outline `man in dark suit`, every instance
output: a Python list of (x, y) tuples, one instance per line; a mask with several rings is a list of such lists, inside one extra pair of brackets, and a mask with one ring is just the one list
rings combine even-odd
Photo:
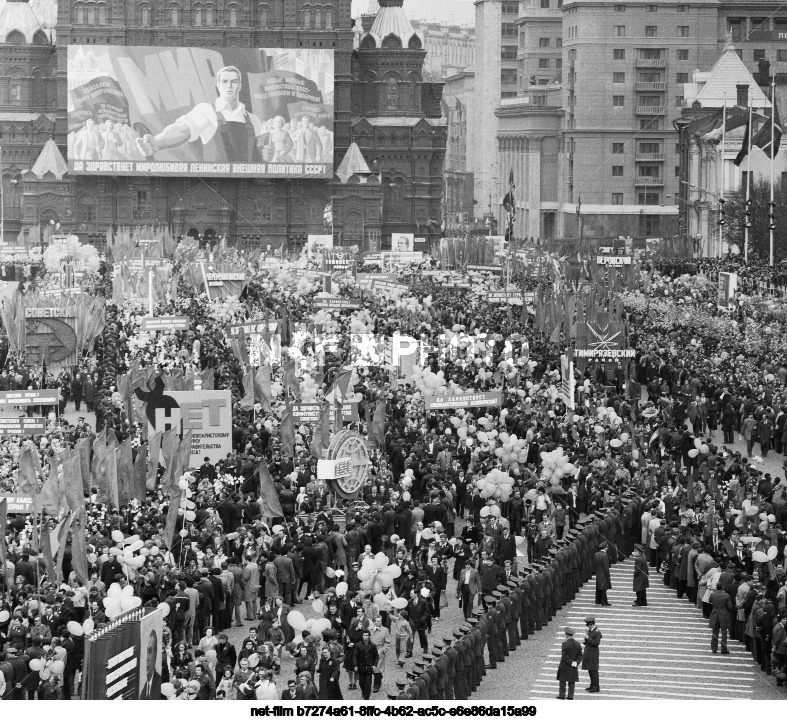
[(606, 543), (599, 544), (599, 549), (595, 554), (594, 559), (596, 582), (596, 592), (595, 605), (610, 606), (607, 597), (607, 591), (612, 588), (610, 572), (610, 563), (609, 556), (606, 550)]
[(725, 655), (729, 654), (727, 643), (728, 632), (731, 626), (731, 619), (730, 612), (733, 608), (733, 603), (728, 593), (725, 591), (722, 583), (717, 583), (715, 590), (711, 592), (709, 600), (711, 607), (711, 612), (709, 622), (712, 632), (711, 649), (714, 654), (718, 653), (719, 631), (721, 631), (722, 638), (721, 643), (721, 653)]
[(146, 654), (146, 672), (143, 684), (140, 690), (139, 697), (140, 700), (160, 700), (160, 694), (161, 676), (157, 669), (157, 662), (159, 650), (159, 643), (158, 636), (155, 630), (152, 630), (147, 641)]
[[(557, 672), (557, 679), (559, 683), (559, 695), (556, 697), (561, 700), (572, 700), (574, 696), (575, 684), (579, 678), (578, 669), (579, 663), (582, 658), (582, 648), (578, 641), (574, 640), (574, 629), (566, 626), (565, 631), (566, 638), (561, 647), (561, 658)], [(566, 687), (568, 684), (568, 695), (566, 695)]]
[(637, 545), (634, 549), (632, 554), (635, 560), (633, 583), (633, 589), (636, 594), (636, 601), (631, 605), (636, 606), (647, 606), (647, 589), (649, 586), (649, 567), (643, 551), (643, 546)]
[(464, 568), (460, 572), (457, 587), (457, 597), (460, 601), (463, 611), (465, 619), (469, 619), (473, 610), (474, 599), (481, 590), (481, 580), (477, 570), (473, 569), (471, 560), (469, 558), (465, 560)]

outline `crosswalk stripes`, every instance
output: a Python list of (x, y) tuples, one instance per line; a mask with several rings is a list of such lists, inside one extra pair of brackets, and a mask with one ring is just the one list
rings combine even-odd
[(674, 590), (664, 587), (658, 574), (652, 574), (647, 607), (632, 607), (634, 596), (632, 589), (633, 562), (629, 560), (611, 566), (612, 591), (607, 592), (611, 607), (595, 606), (595, 582), (592, 578), (579, 592), (567, 609), (567, 615), (560, 628), (555, 629), (554, 640), (538, 677), (532, 684), (530, 697), (534, 699), (555, 698), (557, 689), (556, 673), (560, 659), (564, 624), (574, 627), (577, 641), (582, 642), (585, 616), (593, 615), (603, 635), (600, 652), (601, 694), (590, 694), (583, 691), (588, 682), (588, 673), (581, 670), (575, 698), (584, 700), (687, 699), (741, 699), (761, 697), (763, 680), (749, 653), (736, 641), (730, 641), (730, 655), (712, 654), (710, 647), (711, 631), (700, 610), (686, 600), (676, 599)]

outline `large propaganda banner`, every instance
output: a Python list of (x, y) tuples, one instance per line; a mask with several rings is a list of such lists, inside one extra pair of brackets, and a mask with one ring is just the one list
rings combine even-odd
[(329, 178), (333, 173), (334, 50), (222, 48), (70, 45), (68, 51), (68, 170), (77, 175), (133, 176), (138, 175), (212, 177), (223, 176)]
[(192, 432), (190, 463), (192, 467), (198, 467), (207, 456), (213, 464), (227, 457), (232, 448), (232, 415), (231, 394), (229, 390), (164, 391), (163, 382), (159, 377), (153, 390), (147, 392), (136, 389), (137, 397), (147, 403), (146, 412), (149, 425), (149, 433), (163, 432), (173, 427), (178, 428), (181, 434), (189, 428)]

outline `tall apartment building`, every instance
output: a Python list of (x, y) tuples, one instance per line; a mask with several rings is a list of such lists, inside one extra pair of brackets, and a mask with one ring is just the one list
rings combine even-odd
[(476, 96), (473, 111), (473, 122), (476, 128), (477, 166), (474, 173), (475, 199), (475, 213), (478, 218), (487, 212), (494, 212), (498, 205), (497, 193), (502, 171), (498, 163), (497, 152), (497, 120), (495, 112), (502, 99), (516, 97), (518, 92), (518, 38), (517, 19), (519, 15), (519, 2), (508, 0), (475, 0), (476, 14), (476, 25), (475, 82)]
[[(575, 205), (581, 197), (584, 232), (588, 236), (630, 235), (635, 236), (660, 236), (677, 234), (677, 202), (679, 191), (677, 134), (671, 122), (682, 113), (684, 84), (690, 81), (693, 68), (712, 66), (719, 53), (716, 32), (717, 4), (708, 2), (680, 5), (668, 1), (615, 3), (577, 0), (563, 4), (563, 44), (565, 79), (564, 106), (566, 111), (564, 135), (566, 202)], [(572, 221), (563, 229), (569, 236), (577, 230)]]
[(560, 84), (562, 80), (562, 8), (563, 0), (523, 0), (520, 4), (520, 14), (517, 21), (519, 46), (518, 55), (519, 90), (521, 95), (527, 95), (531, 86), (539, 86)]

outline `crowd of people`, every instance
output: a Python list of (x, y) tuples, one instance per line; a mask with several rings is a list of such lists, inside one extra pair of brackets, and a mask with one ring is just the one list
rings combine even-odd
[[(531, 307), (489, 304), (486, 296), (499, 286), (499, 273), (435, 276), (429, 260), (397, 272), (398, 287), (364, 291), (353, 277), (334, 277), (332, 293), (361, 299), (361, 309), (329, 310), (317, 307), (323, 288), (316, 259), (250, 262), (243, 298), (214, 300), (183, 278), (188, 274), (177, 254), (171, 269), (174, 290), (156, 309), (158, 315), (187, 315), (189, 330), (147, 333), (141, 329), (147, 299), (107, 304), (106, 326), (91, 357), (53, 377), (8, 356), (0, 387), (60, 386), (61, 398), (95, 411), (96, 427), (52, 413), (48, 433), (28, 439), (6, 435), (0, 444), (3, 489), (14, 491), (23, 450), (33, 447), (44, 479), (62, 451), (104, 430), (139, 447), (148, 434), (144, 414), (120, 393), (118, 378), (134, 367), (145, 370), (142, 394), (160, 379), (166, 389), (181, 389), (199, 375), (204, 388), (231, 390), (233, 406), (232, 454), (186, 473), (194, 519), (180, 518), (171, 548), (165, 541), (169, 499), (160, 482), (139, 500), (115, 507), (90, 494), (86, 508), (89, 579), (78, 577), (68, 540), (53, 579), (46, 569), (34, 515), (8, 516), (0, 623), (0, 696), (7, 698), (76, 698), (79, 692), (84, 636), (68, 628), (89, 618), (101, 629), (113, 585), (130, 586), (145, 606), (167, 605), (162, 697), (190, 699), (348, 698), (463, 699), (483, 687), (483, 677), (570, 602), (580, 585), (595, 576), (599, 603), (604, 603), (604, 568), (634, 553), (643, 557), (677, 593), (702, 607), (725, 653), (728, 633), (746, 643), (765, 672), (785, 680), (785, 479), (763, 469), (767, 457), (787, 450), (787, 344), (781, 333), (784, 305), (745, 286), (730, 311), (717, 309), (715, 275), (732, 261), (692, 262), (641, 259), (635, 285), (622, 292), (632, 363), (577, 363), (575, 397), (562, 394), (560, 359), (569, 339), (538, 332)], [(368, 442), (369, 464), (358, 498), (351, 504), (317, 473), (318, 425), (298, 424), (291, 445), (283, 443), (283, 418), (291, 401), (323, 402), (343, 368), (353, 368), (346, 402), (357, 404), (358, 420), (349, 426)], [(273, 365), (269, 411), (258, 397), (249, 409), (245, 356), (226, 334), (227, 324), (264, 317), (277, 319), (284, 360)], [(421, 341), (423, 367), (401, 369), (396, 383), (383, 363), (360, 362), (358, 337), (392, 338), (397, 331)], [(427, 410), (427, 397), (500, 390), (499, 406)], [(118, 562), (116, 532), (140, 538), (148, 552), (134, 574)], [(273, 479), (282, 515), (271, 518), (260, 492), (259, 469), (263, 460)], [(515, 263), (511, 281), (524, 291), (539, 291), (541, 279)], [(98, 285), (110, 297), (112, 267), (104, 263)], [(645, 588), (634, 588), (638, 605), (646, 605)], [(58, 518), (44, 515), (42, 525), (53, 529)], [(752, 266), (749, 275), (764, 278), (767, 270)]]

